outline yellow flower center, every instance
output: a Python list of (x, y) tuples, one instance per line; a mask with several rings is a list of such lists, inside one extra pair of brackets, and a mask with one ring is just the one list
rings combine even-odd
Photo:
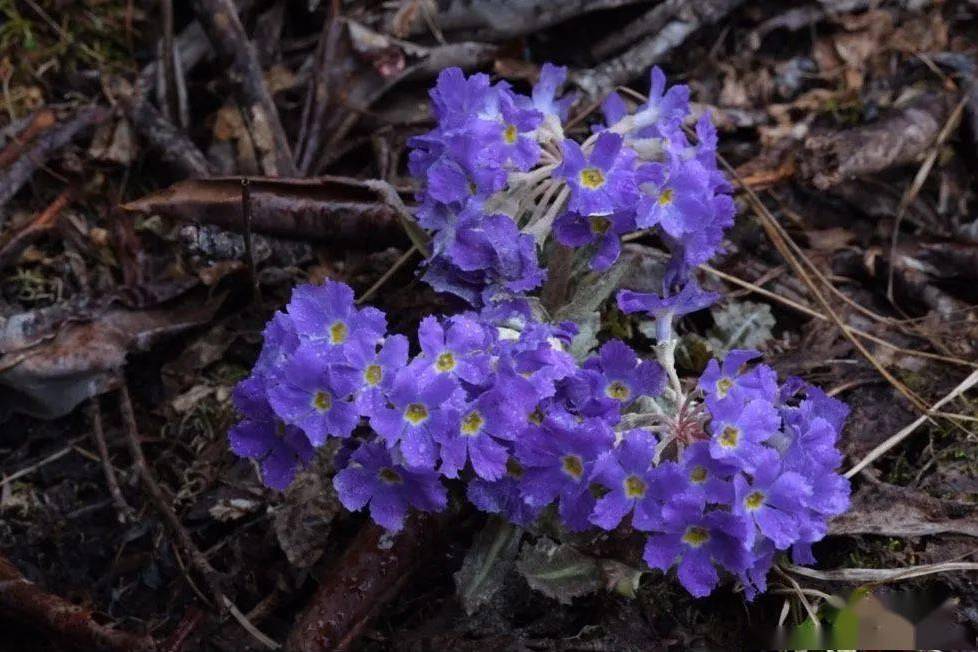
[(674, 191), (670, 188), (665, 188), (660, 194), (657, 201), (661, 207), (665, 207), (673, 203), (674, 197)]
[(580, 480), (583, 475), (584, 471), (582, 460), (580, 456), (574, 455), (567, 455), (562, 458), (562, 470), (575, 480)]
[(367, 366), (363, 374), (364, 381), (371, 386), (375, 386), (381, 382), (383, 374), (382, 367), (377, 364), (372, 364)]
[(590, 228), (591, 232), (596, 235), (602, 235), (606, 233), (611, 226), (610, 220), (601, 216), (592, 216), (589, 218)]
[(503, 138), (506, 144), (512, 145), (516, 142), (518, 135), (518, 131), (516, 126), (512, 124), (507, 124), (503, 132)]
[(702, 466), (695, 466), (690, 473), (690, 479), (693, 483), (700, 484), (706, 481), (708, 476), (708, 472), (706, 468)]
[(312, 403), (315, 408), (316, 409), (321, 412), (326, 412), (330, 410), (332, 406), (332, 397), (330, 393), (321, 390), (316, 392), (313, 398)]
[(456, 361), (451, 352), (444, 352), (437, 357), (435, 364), (438, 371), (443, 372), (448, 372), (453, 370), (456, 365)]
[(474, 436), (480, 431), (484, 423), (483, 417), (476, 411), (472, 411), (463, 418), (461, 425), (461, 433), (466, 436)]
[(506, 471), (509, 476), (518, 479), (522, 478), (524, 472), (523, 468), (515, 458), (509, 457), (506, 463)]
[(630, 397), (631, 391), (625, 384), (620, 381), (612, 381), (606, 388), (605, 392), (607, 396), (615, 400), (624, 401)]
[(405, 419), (414, 425), (418, 425), (426, 420), (429, 416), (426, 406), (420, 403), (411, 403), (406, 407), (404, 414)]
[(400, 474), (390, 467), (384, 467), (378, 472), (377, 477), (382, 481), (388, 484), (400, 484), (402, 481)]
[(624, 485), (626, 497), (631, 498), (641, 498), (645, 495), (647, 487), (646, 483), (642, 479), (635, 475), (630, 475), (624, 480)]
[(593, 167), (588, 167), (581, 170), (579, 174), (579, 179), (582, 186), (592, 190), (600, 188), (605, 184), (605, 178), (603, 172), (599, 168)]
[(539, 407), (536, 407), (528, 416), (528, 421), (535, 425), (541, 425), (543, 421), (544, 417)]
[(329, 331), (329, 336), (331, 344), (341, 344), (347, 340), (349, 334), (347, 325), (341, 321), (337, 321), (330, 326)]
[(695, 548), (700, 547), (710, 539), (709, 532), (704, 528), (697, 526), (689, 526), (682, 537), (682, 541)]
[(736, 447), (739, 441), (740, 431), (737, 427), (729, 425), (723, 429), (719, 438), (719, 443), (726, 448), (732, 448)]
[(724, 398), (732, 387), (734, 382), (729, 378), (723, 377), (716, 382), (716, 393), (719, 398)]
[(744, 503), (747, 509), (753, 511), (759, 508), (764, 504), (765, 496), (761, 491), (754, 491), (745, 498)]

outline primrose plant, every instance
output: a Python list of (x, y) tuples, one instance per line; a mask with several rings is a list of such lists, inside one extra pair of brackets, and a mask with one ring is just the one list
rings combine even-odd
[[(845, 405), (797, 378), (782, 383), (755, 351), (737, 350), (709, 363), (696, 383), (681, 380), (675, 368), (676, 319), (710, 305), (719, 297), (700, 288), (691, 271), (716, 254), (735, 213), (730, 188), (716, 166), (716, 132), (707, 114), (696, 121), (694, 141), (683, 131), (691, 116), (686, 86), (667, 87), (663, 72), (653, 69), (649, 99), (631, 110), (617, 94), (604, 101), (602, 123), (572, 131), (567, 115), (574, 98), (559, 95), (566, 70), (546, 64), (529, 98), (484, 75), (445, 69), (430, 94), (438, 126), (411, 141), (409, 169), (422, 186), (416, 220), (432, 239), (422, 278), (438, 291), (454, 294), (470, 305), (468, 312), (423, 318), (414, 345), (402, 334), (388, 334), (385, 314), (373, 307), (355, 307), (353, 290), (338, 281), (296, 287), (285, 311), (276, 313), (264, 331), (264, 345), (252, 375), (237, 386), (233, 400), (244, 418), (228, 435), (235, 453), (258, 461), (265, 484), (282, 490), (330, 438), (343, 440), (333, 484), (348, 510), (368, 509), (373, 520), (389, 530), (399, 531), (409, 510), (440, 511), (447, 507), (449, 486), (458, 486), (474, 507), (526, 526), (551, 507), (567, 530), (631, 528), (648, 533), (643, 557), (652, 569), (676, 568), (679, 581), (693, 596), (709, 595), (725, 570), (739, 579), (748, 598), (765, 589), (765, 577), (777, 553), (789, 550), (797, 563), (813, 563), (811, 545), (826, 534), (828, 520), (848, 508), (849, 484), (836, 472), (842, 459), (836, 445), (848, 411)], [(619, 292), (616, 305), (625, 313), (642, 313), (656, 321), (654, 355), (645, 360), (621, 340), (609, 340), (581, 362), (568, 353), (578, 325), (548, 322), (531, 296), (547, 279), (541, 261), (560, 247), (575, 249), (594, 273), (609, 269), (620, 258), (622, 235), (649, 230), (670, 250), (660, 293)]]

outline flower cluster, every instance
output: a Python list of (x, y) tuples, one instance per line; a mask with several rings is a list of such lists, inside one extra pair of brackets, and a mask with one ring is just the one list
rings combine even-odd
[(732, 351), (722, 363), (712, 360), (698, 382), (698, 393), (703, 399), (696, 410), (681, 409), (676, 418), (662, 418), (655, 437), (642, 430), (627, 431), (616, 448), (603, 454), (596, 464), (593, 480), (609, 491), (598, 503), (591, 522), (607, 530), (616, 526), (631, 512), (633, 528), (650, 532), (643, 557), (650, 567), (666, 570), (676, 564), (680, 581), (694, 596), (708, 595), (718, 581), (717, 566), (739, 576), (749, 597), (765, 589), (765, 579), (775, 552), (790, 549), (797, 562), (812, 563), (810, 544), (825, 537), (827, 520), (848, 508), (849, 484), (835, 472), (842, 458), (835, 446), (848, 410), (844, 404), (795, 379), (779, 387), (775, 371), (761, 364), (744, 371), (744, 364), (760, 355), (754, 351)]
[(588, 484), (595, 459), (612, 446), (621, 409), (641, 397), (660, 393), (664, 375), (656, 362), (640, 361), (631, 349), (617, 340), (605, 344), (597, 355), (580, 367), (562, 348), (571, 331), (534, 322), (516, 313), (504, 327), (474, 313), (422, 320), (417, 333), (420, 352), (409, 359), (406, 337), (386, 334), (386, 317), (374, 308), (356, 309), (350, 287), (330, 280), (324, 286), (298, 286), (285, 312), (277, 313), (266, 329), (264, 347), (252, 375), (238, 386), (233, 400), (246, 418), (231, 430), (230, 439), (234, 452), (260, 461), (265, 483), (278, 489), (289, 485), (295, 474), (329, 438), (349, 439), (360, 424), (369, 426), (368, 433), (334, 480), (340, 499), (352, 511), (369, 505), (373, 520), (390, 529), (399, 530), (408, 507), (431, 511), (445, 507), (446, 493), (440, 478), (468, 478), (471, 501), (486, 511), (502, 513), (524, 524), (555, 499), (567, 525), (578, 530), (586, 527), (595, 501)]
[(677, 562), (680, 581), (693, 595), (707, 595), (718, 580), (716, 565), (739, 575), (749, 593), (761, 589), (774, 552), (791, 547), (797, 559), (810, 560), (809, 544), (824, 537), (826, 520), (847, 507), (848, 483), (834, 472), (841, 459), (835, 445), (847, 411), (841, 403), (794, 381), (779, 387), (773, 370), (762, 365), (741, 371), (757, 353), (734, 350), (721, 365), (712, 361), (699, 381), (697, 409), (682, 409), (676, 418), (661, 417), (651, 429), (620, 429), (621, 418), (640, 398), (662, 395), (667, 380), (658, 362), (640, 360), (629, 346), (612, 339), (579, 366), (563, 347), (572, 328), (547, 326), (520, 315), (504, 324), (474, 313), (422, 320), (417, 335), (420, 351), (411, 358), (406, 337), (387, 334), (385, 315), (373, 308), (356, 309), (350, 287), (329, 280), (324, 286), (298, 286), (285, 312), (275, 314), (265, 331), (265, 344), (253, 374), (239, 385), (233, 399), (246, 418), (229, 433), (234, 452), (260, 461), (265, 483), (281, 489), (329, 438), (345, 439), (357, 446), (333, 480), (341, 501), (350, 511), (368, 507), (374, 521), (398, 531), (409, 508), (433, 512), (446, 507), (445, 478), (467, 481), (467, 498), (478, 508), (526, 525), (552, 503), (567, 529), (614, 528), (630, 513), (633, 527), (650, 533), (644, 557), (650, 566), (665, 570)]
[[(546, 64), (530, 97), (480, 74), (467, 77), (457, 69), (444, 70), (431, 94), (437, 127), (412, 141), (409, 168), (422, 184), (417, 220), (433, 237), (424, 277), (433, 288), (465, 298), (474, 311), (422, 319), (415, 340), (387, 332), (386, 315), (372, 307), (356, 308), (352, 289), (336, 281), (297, 287), (286, 309), (270, 319), (253, 373), (236, 388), (233, 400), (244, 418), (228, 435), (234, 453), (257, 461), (266, 485), (283, 490), (329, 439), (341, 440), (333, 485), (348, 510), (368, 509), (375, 523), (399, 531), (409, 510), (438, 511), (447, 507), (449, 485), (457, 485), (476, 508), (526, 526), (551, 507), (567, 530), (629, 526), (647, 534), (643, 558), (651, 568), (675, 569), (681, 584), (695, 596), (710, 594), (723, 569), (739, 579), (748, 598), (765, 589), (766, 574), (779, 551), (790, 551), (797, 563), (812, 563), (811, 545), (826, 535), (828, 520), (848, 508), (849, 484), (836, 472), (842, 458), (836, 446), (848, 411), (845, 405), (795, 378), (784, 382), (751, 351), (731, 351), (723, 361), (711, 361), (694, 387), (683, 383), (675, 369), (675, 318), (710, 306), (718, 296), (700, 289), (690, 271), (717, 253), (735, 211), (727, 185), (716, 166), (716, 134), (707, 115), (698, 120), (694, 145), (683, 130), (690, 111), (687, 87), (667, 87), (661, 70), (653, 69), (650, 98), (632, 111), (614, 94), (602, 105), (604, 120), (578, 141), (564, 135), (571, 98), (558, 96), (566, 70)], [(537, 252), (551, 232), (559, 244), (582, 249), (593, 271), (608, 269), (620, 255), (622, 234), (652, 228), (672, 253), (660, 295), (621, 290), (616, 300), (623, 313), (643, 312), (656, 320), (655, 360), (644, 360), (622, 341), (609, 340), (582, 362), (567, 353), (577, 325), (540, 322), (525, 299), (545, 281)]]
[(531, 291), (542, 283), (545, 276), (537, 261), (536, 246), (552, 231), (558, 243), (575, 248), (589, 246), (591, 269), (606, 270), (620, 257), (622, 235), (638, 230), (655, 229), (673, 252), (665, 293), (683, 288), (690, 268), (710, 258), (719, 249), (724, 229), (733, 223), (734, 208), (728, 186), (716, 166), (716, 131), (705, 113), (696, 124), (697, 143), (692, 145), (682, 128), (690, 113), (687, 86), (667, 88), (662, 70), (653, 69), (649, 99), (630, 114), (623, 98), (612, 94), (603, 104), (604, 123), (580, 143), (564, 134), (571, 97), (557, 98), (567, 69), (546, 64), (530, 97), (516, 93), (505, 81), (494, 84), (482, 73), (467, 78), (457, 67), (443, 71), (431, 93), (437, 128), (411, 140), (410, 172), (423, 183), (417, 220), (433, 234), (433, 253), (424, 279), (437, 290), (456, 294), (477, 307)]

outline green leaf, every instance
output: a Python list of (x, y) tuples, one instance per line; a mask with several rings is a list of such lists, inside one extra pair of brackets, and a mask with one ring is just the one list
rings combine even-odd
[(583, 554), (570, 545), (557, 543), (546, 537), (541, 537), (532, 545), (524, 545), (516, 567), (526, 580), (530, 587), (564, 604), (569, 604), (573, 598), (597, 591), (604, 585), (603, 576), (599, 562), (593, 558)]
[(523, 530), (497, 517), (491, 517), (483, 528), (476, 536), (464, 560), (461, 568), (454, 576), (458, 595), (466, 612), (470, 615), (480, 606), (488, 601), (501, 587), (506, 577), (512, 569), (514, 560), (518, 552)]

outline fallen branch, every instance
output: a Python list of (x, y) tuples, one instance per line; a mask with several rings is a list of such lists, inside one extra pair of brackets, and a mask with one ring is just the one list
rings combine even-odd
[(744, 0), (688, 0), (681, 3), (676, 14), (657, 31), (616, 57), (607, 61), (592, 69), (573, 71), (569, 76), (570, 81), (579, 87), (587, 96), (589, 100), (594, 100), (607, 94), (619, 86), (648, 73), (650, 67), (660, 62), (673, 50), (684, 43), (692, 34), (704, 27), (717, 23), (742, 4)]
[[(404, 243), (405, 239), (396, 210), (378, 199), (377, 194), (364, 182), (342, 177), (323, 177), (311, 179), (273, 179), (256, 177), (249, 180), (252, 213), (250, 222), (255, 233), (305, 240), (314, 240), (377, 249)], [(155, 214), (182, 221), (214, 225), (233, 231), (242, 231), (241, 177), (228, 177), (185, 181), (121, 206), (122, 210), (134, 213)]]
[(169, 163), (181, 173), (191, 178), (207, 177), (213, 174), (210, 163), (193, 142), (141, 94), (123, 89), (116, 97), (134, 127), (162, 156), (163, 160)]
[(803, 176), (810, 178), (816, 187), (824, 189), (859, 176), (875, 173), (919, 160), (929, 152), (947, 120), (951, 108), (945, 98), (932, 94), (925, 94), (910, 102), (903, 108), (892, 111), (874, 123), (824, 135), (816, 135), (807, 139), (799, 169)]
[(10, 561), (0, 555), (0, 614), (35, 627), (45, 632), (55, 635), (71, 646), (85, 650), (100, 650), (124, 652), (148, 652), (157, 650), (155, 641), (149, 636), (134, 634), (110, 628), (95, 621), (91, 611), (52, 594), (46, 593), (35, 584), (26, 579)]
[(102, 107), (95, 106), (81, 109), (56, 125), (46, 130), (35, 138), (31, 147), (10, 164), (0, 175), (0, 207), (4, 206), (32, 176), (37, 169), (53, 155), (91, 127), (104, 121), (109, 115), (109, 111)]
[(233, 2), (229, 0), (195, 0), (194, 5), (197, 16), (222, 62), (228, 67), (229, 77), (248, 124), (263, 172), (270, 176), (294, 177), (298, 174), (285, 133), (272, 97), (264, 80), (264, 75), (254, 47), (248, 38)]
[(380, 548), (382, 540), (387, 536), (383, 529), (372, 523), (364, 525), (341, 557), (335, 561), (323, 578), (320, 586), (304, 612), (298, 617), (286, 645), (288, 652), (320, 652), (349, 649), (370, 622), (386, 604), (398, 595), (432, 543), (439, 529), (435, 520), (425, 514), (416, 514), (408, 519), (404, 528), (389, 547)]
[(687, 0), (665, 0), (629, 22), (622, 29), (613, 31), (592, 46), (591, 53), (595, 60), (602, 61), (616, 52), (628, 46), (647, 35), (660, 32), (681, 10)]
[[(439, 11), (431, 17), (433, 26), (441, 31), (466, 31), (465, 36), (485, 40), (505, 40), (542, 30), (575, 17), (598, 11), (646, 3), (650, 0), (453, 0), (449, 2), (442, 2)], [(414, 20), (408, 33), (421, 34), (431, 28), (424, 20)], [(394, 12), (389, 19), (393, 26)]]

